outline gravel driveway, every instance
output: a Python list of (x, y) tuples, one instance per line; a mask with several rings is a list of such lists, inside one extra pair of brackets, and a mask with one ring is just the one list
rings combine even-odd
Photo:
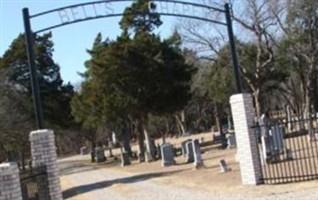
[[(273, 193), (269, 195), (253, 197), (242, 195), (231, 194), (227, 195), (214, 193), (203, 189), (184, 187), (173, 183), (173, 179), (169, 178), (169, 175), (177, 173), (181, 170), (172, 170), (165, 172), (143, 173), (137, 173), (125, 172), (123, 168), (97, 168), (91, 165), (84, 164), (80, 160), (81, 157), (76, 156), (58, 161), (59, 163), (61, 174), (61, 182), (63, 191), (64, 199), (89, 200), (109, 199), (112, 200), (144, 200), (152, 199), (173, 200), (185, 200), (190, 199), (197, 200), (207, 200), (246, 199), (272, 200), (283, 199), (295, 199), (307, 200), (318, 199), (318, 192), (317, 188), (302, 190), (296, 192), (278, 193)], [(254, 190), (251, 185), (251, 190)]]

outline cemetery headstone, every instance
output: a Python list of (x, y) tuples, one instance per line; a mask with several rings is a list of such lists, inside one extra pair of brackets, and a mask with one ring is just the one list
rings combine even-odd
[(235, 135), (232, 134), (228, 136), (227, 139), (227, 147), (230, 148), (235, 148), (236, 146), (236, 140)]
[(126, 152), (122, 152), (124, 153), (121, 153), (121, 166), (123, 167), (131, 164), (129, 156), (130, 158), (130, 155)]
[(204, 137), (201, 137), (200, 140), (200, 144), (203, 144), (204, 142)]
[(288, 160), (292, 160), (293, 158), (292, 151), (289, 149), (285, 149), (285, 153), (284, 151), (285, 155), (285, 159)]
[(188, 130), (186, 133), (185, 131), (182, 135), (182, 137), (186, 137), (191, 135), (191, 134)]
[(167, 166), (174, 165), (175, 163), (174, 157), (173, 146), (169, 143), (164, 143), (166, 144), (162, 144), (161, 147), (162, 162), (162, 166)]
[(193, 140), (189, 139), (188, 139), (182, 142), (181, 143), (181, 149), (183, 157), (186, 157), (187, 156), (187, 152), (186, 143)]
[(112, 132), (112, 141), (115, 146), (117, 143), (117, 138), (115, 132)]
[(220, 168), (222, 173), (224, 173), (230, 171), (230, 168), (228, 168), (227, 163), (226, 164), (225, 159), (224, 161), (223, 159), (219, 161)]
[(86, 147), (81, 147), (80, 150), (81, 155), (87, 155), (89, 153), (89, 149)]
[(203, 166), (203, 162), (201, 154), (199, 140), (197, 140), (197, 139), (192, 142), (193, 147), (191, 148), (193, 148), (194, 158), (194, 165), (196, 168), (202, 166)]
[(96, 157), (95, 159), (97, 163), (104, 162), (106, 161), (106, 158), (104, 153), (104, 149), (101, 147), (96, 147), (95, 150), (95, 157)]
[(187, 158), (187, 163), (191, 163), (194, 162), (194, 153), (192, 141), (188, 141), (186, 144)]
[(275, 123), (271, 129), (271, 133), (270, 131), (273, 141), (273, 149), (271, 149), (275, 152), (271, 153), (276, 155), (283, 152), (284, 148), (283, 139), (284, 141), (284, 129), (277, 123)]
[(222, 145), (222, 147), (226, 147), (227, 145), (227, 140), (224, 134), (219, 135), (213, 134), (213, 136), (212, 140), (213, 144), (217, 144), (221, 143)]

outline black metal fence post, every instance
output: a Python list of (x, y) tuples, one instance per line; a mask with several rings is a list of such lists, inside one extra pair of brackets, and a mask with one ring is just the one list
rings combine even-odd
[(233, 64), (234, 68), (234, 72), (236, 84), (237, 90), (238, 93), (242, 93), (242, 88), (241, 84), (240, 71), (237, 57), (235, 43), (233, 32), (232, 23), (230, 13), (230, 8), (228, 3), (226, 3), (225, 6), (225, 12), (227, 25), (228, 33), (230, 44), (232, 59)]
[(33, 36), (30, 23), (30, 17), (29, 12), (27, 8), (23, 8), (22, 13), (23, 11), (23, 16), (25, 32), (26, 44), (27, 51), (28, 61), (30, 72), (31, 85), (32, 91), (34, 108), (36, 120), (36, 125), (38, 129), (42, 129), (43, 127), (43, 120), (42, 109), (41, 100), (38, 82), (36, 69), (35, 66), (34, 54), (33, 49)]

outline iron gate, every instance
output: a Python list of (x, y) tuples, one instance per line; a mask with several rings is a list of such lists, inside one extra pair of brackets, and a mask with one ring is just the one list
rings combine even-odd
[(39, 167), (34, 168), (24, 171), (20, 172), (20, 179), (22, 195), (22, 199), (25, 200), (50, 200), (49, 188), (48, 181), (48, 177), (47, 173), (46, 168), (45, 166), (41, 166)]
[[(272, 120), (265, 125), (258, 125), (253, 127), (258, 141), (259, 151), (261, 161), (262, 177), (260, 181), (266, 184), (275, 184), (311, 180), (318, 178), (318, 141), (316, 140), (318, 124), (317, 118), (313, 118), (311, 119), (297, 119), (288, 121), (286, 120)], [(310, 123), (312, 128), (309, 128)]]

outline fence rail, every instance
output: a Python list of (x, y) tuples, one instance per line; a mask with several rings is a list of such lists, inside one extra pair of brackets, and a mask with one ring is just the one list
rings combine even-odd
[(318, 129), (318, 119), (313, 117), (312, 119), (299, 119), (291, 121), (283, 120), (273, 120), (265, 125), (256, 125), (251, 128), (253, 128), (258, 139), (258, 144), (263, 175), (261, 179), (264, 183), (272, 184), (292, 182), (302, 181), (316, 179), (318, 178), (318, 143), (317, 139)]
[(41, 166), (41, 167), (32, 168), (25, 171), (20, 172), (20, 179), (22, 195), (22, 199), (25, 200), (50, 200), (49, 188), (47, 171), (45, 166)]

